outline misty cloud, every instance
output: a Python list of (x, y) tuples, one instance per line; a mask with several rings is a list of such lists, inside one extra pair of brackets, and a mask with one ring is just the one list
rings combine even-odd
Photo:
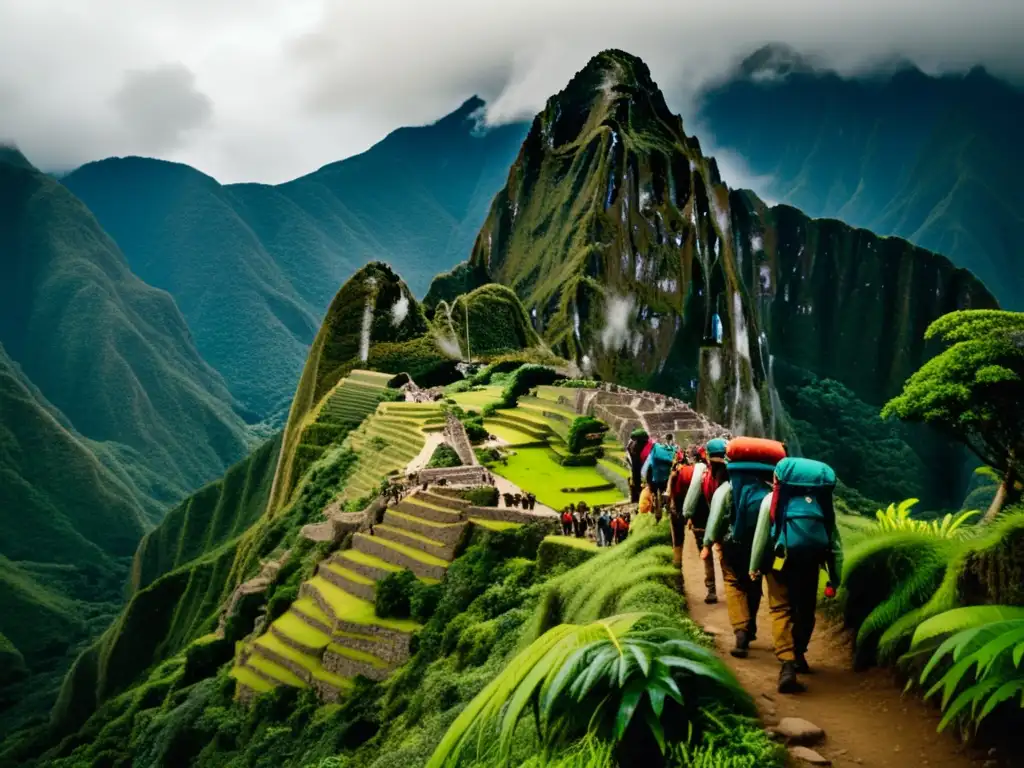
[(493, 123), (531, 117), (593, 54), (607, 47), (623, 48), (645, 59), (674, 109), (689, 117), (693, 93), (731, 70), (738, 60), (768, 42), (782, 42), (843, 73), (858, 73), (900, 56), (930, 72), (965, 69), (981, 63), (1000, 75), (1022, 79), (1024, 64), (1018, 30), (1024, 27), (1024, 4), (1018, 0), (775, 0), (726, 0), (702, 5), (671, 0), (520, 0), (513, 2), (466, 0), (352, 2), (348, 0), (254, 0), (241, 6), (228, 0), (90, 0), (0, 0), (0, 135), (15, 139), (34, 163), (51, 170), (114, 154), (147, 153), (192, 164), (223, 180), (284, 181), (366, 148), (397, 126), (434, 121), (476, 92), (489, 102), (487, 117)]
[(213, 108), (210, 98), (196, 89), (194, 74), (183, 65), (170, 64), (143, 71), (130, 71), (125, 74), (124, 83), (112, 100), (112, 104), (127, 129), (139, 145), (156, 154), (181, 146), (187, 133), (208, 124), (212, 118)]

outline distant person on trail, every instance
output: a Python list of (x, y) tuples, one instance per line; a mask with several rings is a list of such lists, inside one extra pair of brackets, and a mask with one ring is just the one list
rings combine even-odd
[(600, 508), (597, 521), (598, 533), (598, 546), (606, 547), (611, 545), (612, 539), (611, 517), (606, 509)]
[[(707, 545), (705, 532), (710, 512), (712, 499), (719, 486), (726, 478), (726, 452), (727, 442), (721, 438), (715, 438), (697, 451), (697, 460), (693, 466), (682, 507), (682, 517), (686, 522), (686, 527), (693, 531), (698, 551), (702, 553), (702, 558), (704, 565), (706, 594), (705, 603), (714, 605), (718, 601), (714, 560), (710, 555), (704, 557), (703, 552)], [(678, 546), (682, 547), (681, 539)]]
[(824, 567), (827, 573), (826, 597), (833, 597), (841, 582), (843, 562), (842, 544), (835, 516), (833, 494), (837, 480), (832, 468), (821, 462), (799, 458), (783, 458), (774, 469), (774, 491), (766, 495), (760, 506), (749, 562), (750, 575), (752, 579), (763, 573), (767, 581), (775, 653), (781, 665), (778, 687), (779, 693), (797, 693), (807, 689), (797, 676), (811, 672), (805, 655), (814, 629), (820, 570)]
[(630, 466), (631, 473), (630, 482), (631, 503), (637, 503), (640, 497), (642, 476), (641, 469), (646, 458), (644, 450), (650, 446), (650, 442), (647, 432), (641, 428), (632, 432), (626, 447), (626, 453)]
[(654, 444), (642, 468), (642, 475), (646, 478), (654, 497), (654, 512), (656, 521), (660, 522), (662, 514), (662, 500), (667, 488), (668, 480), (677, 453), (673, 435), (669, 432), (661, 440)]
[(526, 498), (526, 506), (523, 508), (527, 508), (532, 511), (535, 507), (536, 502), (536, 498), (535, 494), (531, 493), (527, 493)]
[(509, 492), (504, 492), (502, 495), (506, 507), (512, 507), (512, 494)]
[(628, 535), (629, 527), (629, 523), (622, 514), (619, 514), (611, 521), (611, 525), (613, 533), (613, 540), (615, 544), (618, 544), (625, 540)]
[(571, 536), (573, 531), (573, 517), (568, 507), (563, 509), (561, 516), (562, 530), (562, 536)]

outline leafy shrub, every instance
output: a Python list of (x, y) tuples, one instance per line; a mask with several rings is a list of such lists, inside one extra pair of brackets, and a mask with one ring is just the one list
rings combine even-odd
[(934, 646), (936, 638), (948, 636), (934, 651), (919, 678), (920, 685), (933, 683), (926, 693), (927, 699), (939, 695), (944, 715), (938, 727), (939, 732), (960, 717), (976, 731), (981, 723), (1001, 705), (1016, 708), (1018, 714), (1024, 711), (1024, 668), (1020, 665), (1024, 654), (1024, 607), (988, 605), (958, 608), (936, 616), (921, 624), (913, 637), (912, 650), (918, 652)]
[(579, 453), (584, 449), (600, 446), (605, 434), (609, 429), (608, 425), (601, 421), (590, 416), (578, 416), (572, 423), (569, 429), (567, 443), (569, 450), (573, 453)]
[(375, 607), (377, 615), (383, 618), (409, 618), (411, 614), (411, 600), (420, 583), (413, 573), (408, 568), (390, 574), (376, 583), (375, 600)]
[(190, 685), (203, 679), (214, 676), (220, 667), (229, 662), (233, 658), (235, 650), (233, 642), (225, 638), (212, 638), (195, 642), (188, 647), (185, 652), (185, 664), (179, 685), (183, 686)]
[(557, 460), (560, 465), (564, 467), (569, 467), (596, 466), (598, 459), (597, 455), (584, 453), (580, 454), (576, 453), (572, 453), (563, 456), (559, 456)]
[(428, 585), (418, 582), (412, 591), (410, 598), (410, 617), (420, 623), (426, 623), (434, 614), (443, 593), (443, 586), (439, 584)]
[(481, 416), (464, 419), (462, 422), (471, 443), (476, 444), (487, 441), (489, 434), (483, 423)]
[(342, 442), (344, 438), (355, 425), (348, 423), (336, 423), (314, 422), (306, 427), (303, 431), (299, 443), (316, 446), (325, 446)]
[(495, 448), (476, 448), (474, 452), (479, 462), (484, 465), (499, 461), (501, 458), (501, 452)]
[(494, 507), (498, 506), (499, 492), (495, 486), (482, 486), (463, 490), (460, 494), (461, 498), (469, 502), (472, 506), (483, 507)]
[(434, 451), (429, 461), (426, 466), (428, 468), (445, 468), (461, 466), (462, 462), (454, 448), (445, 443), (441, 443)]
[(600, 386), (600, 382), (596, 380), (586, 379), (565, 379), (554, 382), (555, 386), (570, 388), (580, 388), (593, 389)]
[(537, 709), (538, 734), (547, 752), (559, 749), (590, 734), (615, 744), (620, 761), (629, 766), (659, 763), (670, 741), (688, 733), (700, 734), (713, 726), (700, 712), (712, 700), (751, 715), (755, 708), (746, 693), (713, 651), (693, 644), (679, 628), (662, 626), (642, 631), (637, 629), (640, 620), (660, 621), (657, 614), (625, 614), (586, 625), (565, 624), (552, 628), (519, 654), (457, 717), (427, 765), (432, 768), (454, 765), (472, 740), (480, 747), (488, 744), (487, 757), (498, 764), (511, 757), (512, 739), (520, 719)]
[[(516, 407), (519, 397), (526, 394), (536, 386), (550, 384), (562, 377), (553, 369), (545, 366), (534, 364), (526, 364), (515, 370), (512, 374), (502, 393), (501, 406), (505, 408)], [(489, 415), (485, 410), (485, 416)]]
[(948, 513), (941, 521), (937, 520), (926, 521), (910, 518), (910, 509), (920, 501), (914, 498), (905, 500), (898, 505), (890, 504), (885, 511), (877, 510), (876, 515), (878, 527), (884, 531), (913, 531), (931, 535), (941, 538), (962, 537), (971, 533), (969, 528), (964, 527), (969, 519), (980, 514), (979, 510), (962, 512), (954, 518), (953, 513)]
[(484, 405), (482, 409), (482, 417), (485, 418), (491, 417), (497, 412), (498, 408), (498, 404), (494, 403), (489, 403)]

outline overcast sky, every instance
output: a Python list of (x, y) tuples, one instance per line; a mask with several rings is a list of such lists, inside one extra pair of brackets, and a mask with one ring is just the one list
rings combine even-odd
[(645, 59), (674, 107), (687, 117), (687, 95), (764, 42), (783, 41), (847, 73), (899, 54), (929, 71), (958, 70), (977, 64), (1019, 81), (1024, 73), (1020, 30), (1024, 28), (1024, 0), (569, 0), (41, 0), (0, 0), (0, 138), (16, 142), (36, 165), (49, 170), (66, 169), (106, 156), (140, 154), (187, 162), (223, 181), (284, 181), (363, 150), (397, 126), (432, 122), (477, 92), (491, 103), (490, 119), (497, 122), (533, 115), (599, 49), (618, 46)]

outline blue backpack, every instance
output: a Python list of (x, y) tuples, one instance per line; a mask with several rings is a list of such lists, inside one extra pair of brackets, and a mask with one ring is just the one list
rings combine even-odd
[(837, 480), (832, 468), (821, 462), (800, 458), (785, 458), (775, 467), (775, 494), (772, 505), (773, 537), (777, 551), (781, 549), (785, 554), (821, 560), (826, 556), (830, 548), (836, 523), (833, 502), (833, 494)]
[(772, 491), (771, 478), (774, 465), (758, 462), (730, 462), (727, 467), (732, 496), (733, 516), (729, 537), (732, 542), (749, 547), (753, 541), (762, 501)]
[(650, 457), (651, 461), (652, 475), (655, 482), (665, 482), (670, 474), (673, 462), (675, 458), (675, 452), (671, 447), (657, 442), (652, 448)]

